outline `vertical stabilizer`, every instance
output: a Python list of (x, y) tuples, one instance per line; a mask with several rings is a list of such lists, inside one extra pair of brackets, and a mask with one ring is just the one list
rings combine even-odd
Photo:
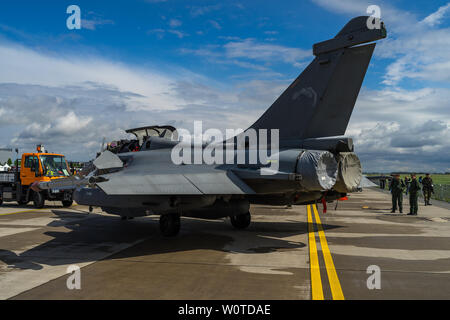
[(272, 105), (250, 128), (257, 129), (280, 129), (280, 140), (292, 140), (343, 135), (346, 129), (374, 49), (375, 43), (361, 46), (356, 45), (373, 41), (386, 37), (386, 29), (381, 21), (379, 29), (368, 29), (367, 24), (368, 17), (353, 18), (333, 39), (318, 43), (313, 46), (313, 52), (316, 57), (297, 78)]

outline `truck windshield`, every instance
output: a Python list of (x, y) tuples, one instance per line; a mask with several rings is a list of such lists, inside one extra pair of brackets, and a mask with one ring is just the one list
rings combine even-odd
[(65, 157), (61, 156), (51, 155), (41, 155), (40, 157), (43, 170), (44, 176), (51, 177), (55, 177), (64, 176), (66, 177), (70, 175), (69, 172), (70, 172), (66, 162)]

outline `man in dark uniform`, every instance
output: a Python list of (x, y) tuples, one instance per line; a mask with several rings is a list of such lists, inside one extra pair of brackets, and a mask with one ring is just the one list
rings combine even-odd
[(392, 196), (392, 209), (391, 213), (395, 213), (396, 210), (398, 205), (400, 213), (402, 213), (402, 209), (403, 192), (404, 186), (403, 181), (400, 180), (400, 175), (398, 174), (392, 174), (393, 178), (390, 185), (390, 189)]
[(434, 193), (433, 186), (433, 182), (431, 178), (429, 173), (427, 173), (425, 178), (422, 179), (423, 191), (425, 205), (431, 205), (430, 201), (431, 195), (431, 193)]
[(417, 215), (418, 211), (418, 197), (420, 189), (420, 185), (417, 180), (415, 174), (411, 174), (411, 179), (409, 187), (409, 191), (410, 193), (409, 197), (410, 207), (410, 211), (407, 215)]
[(405, 191), (405, 195), (409, 195), (408, 194), (410, 187), (410, 183), (411, 181), (407, 178), (409, 177), (405, 176), (404, 181), (404, 183), (406, 187)]

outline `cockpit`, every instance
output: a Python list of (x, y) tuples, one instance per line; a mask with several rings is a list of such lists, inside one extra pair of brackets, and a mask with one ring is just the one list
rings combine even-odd
[(148, 126), (125, 130), (126, 133), (132, 134), (137, 138), (129, 140), (125, 139), (108, 143), (106, 149), (116, 154), (120, 153), (135, 152), (149, 150), (152, 148), (152, 144), (156, 139), (160, 141), (164, 140), (168, 142), (170, 141), (174, 141), (178, 138), (176, 129), (172, 126), (167, 125), (163, 126)]

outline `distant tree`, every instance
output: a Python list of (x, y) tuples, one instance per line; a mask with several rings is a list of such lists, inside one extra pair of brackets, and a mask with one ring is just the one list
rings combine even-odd
[(7, 163), (10, 167), (12, 165), (12, 161), (10, 157), (7, 162)]

